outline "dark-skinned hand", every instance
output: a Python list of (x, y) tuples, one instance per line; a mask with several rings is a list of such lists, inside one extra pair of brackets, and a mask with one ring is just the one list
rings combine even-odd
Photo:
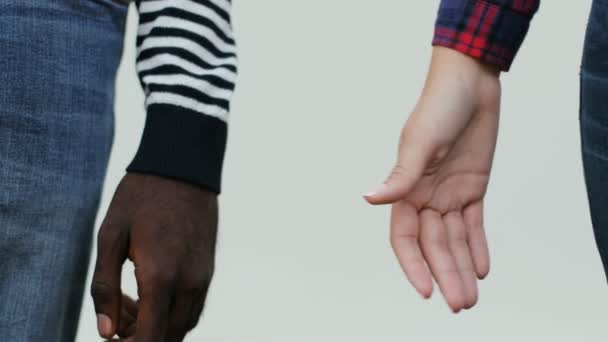
[[(182, 342), (188, 331), (195, 327), (202, 312), (214, 269), (214, 262), (218, 214), (217, 195), (201, 187), (180, 181), (147, 174), (128, 173), (119, 184), (98, 235), (98, 251), (91, 291), (97, 314), (99, 332), (102, 337), (109, 339), (115, 336), (128, 337), (128, 341), (141, 342)], [(128, 257), (134, 263), (139, 299), (135, 302), (122, 294), (121, 285), (122, 266)]]

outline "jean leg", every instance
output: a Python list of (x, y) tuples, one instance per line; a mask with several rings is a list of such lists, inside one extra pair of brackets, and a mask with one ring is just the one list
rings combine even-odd
[(587, 190), (594, 232), (601, 260), (608, 275), (608, 100), (608, 48), (608, 0), (594, 0), (587, 28), (581, 73), (581, 83), (580, 124), (582, 144), (582, 152)]
[(0, 340), (15, 342), (69, 342), (75, 338), (89, 259), (93, 228), (113, 136), (113, 113), (114, 81), (122, 50), (127, 7), (113, 0), (55, 0), (51, 1), (29, 0), (0, 0), (0, 333)]

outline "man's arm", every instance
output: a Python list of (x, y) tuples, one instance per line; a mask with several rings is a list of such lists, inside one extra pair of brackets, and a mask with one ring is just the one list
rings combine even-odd
[(137, 0), (136, 4), (140, 15), (140, 22), (137, 41), (137, 70), (146, 95), (147, 120), (139, 150), (127, 171), (149, 173), (182, 180), (202, 186), (214, 192), (220, 192), (222, 166), (226, 141), (229, 104), (235, 84), (237, 69), (236, 49), (230, 21), (230, 0)]
[(424, 298), (432, 295), (434, 278), (451, 310), (455, 312), (473, 307), (478, 299), (477, 280), (485, 277), (489, 271), (489, 253), (483, 223), (483, 202), (489, 180), (498, 132), (501, 87), (499, 79), (500, 70), (508, 70), (527, 32), (531, 18), (538, 8), (539, 0), (445, 0), (441, 3), (433, 44), (433, 55), (425, 86), (416, 106), (402, 131), (397, 162), (389, 178), (376, 190), (364, 197), (372, 204), (392, 204), (391, 223), (391, 242), (394, 251), (408, 279)]
[[(110, 338), (115, 335), (134, 338), (134, 342), (180, 341), (197, 323), (203, 309), (214, 268), (218, 213), (217, 195), (220, 191), (222, 166), (226, 141), (229, 105), (236, 77), (236, 50), (230, 22), (230, 0), (137, 0), (136, 5), (140, 15), (140, 22), (137, 43), (137, 69), (146, 97), (147, 120), (139, 149), (117, 189), (98, 235), (98, 252), (91, 290), (98, 319), (98, 327), (101, 337)], [(121, 275), (123, 263), (128, 258), (134, 263), (139, 299), (136, 304), (121, 293)]]

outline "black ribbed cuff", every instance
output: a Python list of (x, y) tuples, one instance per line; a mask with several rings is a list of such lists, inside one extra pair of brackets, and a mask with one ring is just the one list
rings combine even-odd
[(175, 106), (162, 104), (153, 104), (148, 107), (147, 118), (139, 149), (134, 159), (128, 167), (126, 171), (155, 174), (160, 176), (182, 180), (199, 185), (219, 194), (221, 190), (221, 176), (227, 137), (227, 124), (222, 120), (183, 108)]

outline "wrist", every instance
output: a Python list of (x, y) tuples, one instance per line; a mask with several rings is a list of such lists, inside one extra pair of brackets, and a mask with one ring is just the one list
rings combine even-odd
[(441, 94), (440, 96), (444, 98), (455, 96), (462, 98), (475, 99), (479, 99), (500, 92), (500, 70), (496, 67), (448, 48), (434, 46), (430, 68), (424, 88), (423, 94)]
[(419, 101), (416, 107), (416, 112), (425, 113), (432, 111), (445, 113), (443, 120), (457, 127), (462, 127), (471, 116), (477, 113), (486, 112), (497, 113), (500, 100), (500, 72), (497, 68), (458, 52), (447, 48), (434, 47), (431, 64), (425, 85)]
[(458, 73), (462, 75), (485, 78), (486, 77), (499, 78), (501, 70), (496, 66), (474, 58), (452, 49), (439, 46), (433, 47), (431, 66), (431, 72), (448, 73)]

